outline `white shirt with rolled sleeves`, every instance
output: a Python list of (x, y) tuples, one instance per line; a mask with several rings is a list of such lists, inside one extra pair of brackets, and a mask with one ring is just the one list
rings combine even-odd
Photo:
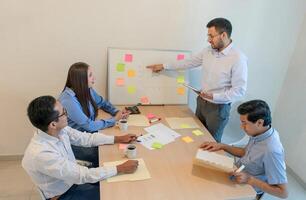
[(116, 167), (108, 167), (90, 168), (78, 165), (71, 149), (71, 144), (78, 146), (91, 147), (106, 144), (114, 144), (114, 136), (109, 136), (99, 133), (95, 133), (93, 134), (80, 132), (67, 126), (63, 129), (61, 131), (58, 138), (51, 136), (44, 132), (38, 131), (32, 139), (26, 150), (22, 161), (22, 165), (29, 175), (35, 184), (44, 194), (47, 199), (64, 193), (74, 184), (94, 183), (103, 179), (116, 175), (117, 171)]
[(231, 42), (225, 49), (220, 52), (210, 47), (206, 48), (200, 52), (194, 55), (188, 60), (171, 63), (164, 64), (164, 68), (167, 70), (176, 69), (181, 69), (192, 68), (202, 66), (202, 91), (213, 94), (213, 100), (206, 100), (218, 104), (225, 104), (230, 103), (240, 98), (245, 95), (246, 90), (247, 86), (247, 57), (240, 51), (234, 47)]

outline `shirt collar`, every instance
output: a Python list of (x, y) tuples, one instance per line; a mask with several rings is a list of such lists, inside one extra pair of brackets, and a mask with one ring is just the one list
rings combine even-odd
[(47, 140), (51, 142), (57, 143), (59, 140), (59, 139), (44, 132), (40, 130), (37, 131), (37, 136), (40, 138)]
[(271, 136), (274, 132), (274, 128), (270, 127), (267, 131), (257, 136), (253, 137), (251, 137), (253, 141), (254, 140), (256, 142), (260, 142), (266, 139)]
[(231, 42), (227, 47), (220, 52), (217, 50), (212, 48), (211, 46), (209, 47), (213, 54), (216, 55), (221, 56), (219, 55), (224, 55), (224, 56), (228, 55), (231, 50), (233, 47), (233, 42)]
[(228, 55), (233, 46), (233, 42), (231, 40), (231, 43), (224, 49), (220, 52), (222, 54), (226, 56), (227, 55)]

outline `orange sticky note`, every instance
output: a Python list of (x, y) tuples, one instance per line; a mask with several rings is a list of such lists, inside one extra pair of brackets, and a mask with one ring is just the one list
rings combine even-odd
[(185, 88), (184, 87), (181, 87), (177, 88), (177, 94), (182, 95), (186, 94), (185, 93)]
[(187, 136), (185, 137), (182, 138), (182, 139), (184, 142), (189, 143), (193, 142), (193, 139), (191, 137)]
[(129, 70), (128, 71), (128, 77), (134, 77), (136, 73), (135, 70), (131, 69)]
[(118, 147), (120, 151), (121, 150), (125, 150), (128, 144), (124, 144), (120, 143)]
[(125, 62), (132, 62), (133, 60), (133, 55), (131, 54), (125, 54), (125, 60), (124, 58)]
[(149, 100), (148, 97), (144, 96), (145, 97), (141, 97), (140, 102), (143, 104), (149, 104)]
[(185, 56), (184, 54), (178, 54), (177, 56), (177, 60), (184, 60)]
[(116, 85), (119, 86), (124, 86), (124, 78), (117, 78), (116, 81)]

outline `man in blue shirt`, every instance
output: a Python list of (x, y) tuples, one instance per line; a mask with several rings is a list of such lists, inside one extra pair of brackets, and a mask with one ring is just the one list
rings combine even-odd
[(273, 128), (271, 126), (271, 114), (268, 106), (263, 100), (253, 100), (241, 104), (238, 108), (238, 113), (240, 114), (241, 128), (250, 136), (250, 140), (245, 148), (239, 148), (220, 143), (212, 142), (204, 142), (200, 147), (204, 149), (204, 150), (213, 151), (223, 150), (231, 154), (240, 158), (236, 163), (237, 168), (244, 164), (245, 168), (242, 172), (233, 172), (233, 174), (237, 183), (245, 183), (253, 186), (257, 193), (257, 199), (260, 199), (264, 192), (274, 195), (281, 198), (287, 198), (288, 194), (287, 189), (287, 184), (286, 167), (284, 159), (284, 150), (280, 140), (278, 132)]

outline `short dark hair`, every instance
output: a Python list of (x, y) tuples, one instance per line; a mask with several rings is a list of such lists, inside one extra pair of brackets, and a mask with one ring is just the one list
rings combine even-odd
[(215, 27), (215, 28), (219, 34), (223, 32), (226, 32), (229, 38), (231, 37), (232, 30), (232, 26), (229, 20), (228, 20), (224, 18), (216, 18), (214, 19), (209, 22), (208, 23), (206, 27), (208, 28)]
[(248, 122), (249, 121), (250, 121), (254, 123), (258, 120), (263, 118), (264, 122), (263, 126), (266, 126), (271, 125), (272, 121), (271, 114), (268, 104), (265, 101), (261, 100), (251, 100), (240, 105), (237, 110), (240, 115), (247, 115)]
[(41, 130), (45, 132), (47, 132), (48, 128), (48, 125), (53, 121), (58, 121), (59, 112), (55, 110), (54, 109), (56, 101), (55, 97), (49, 96), (40, 96), (31, 101), (27, 109), (27, 114), (32, 125)]

